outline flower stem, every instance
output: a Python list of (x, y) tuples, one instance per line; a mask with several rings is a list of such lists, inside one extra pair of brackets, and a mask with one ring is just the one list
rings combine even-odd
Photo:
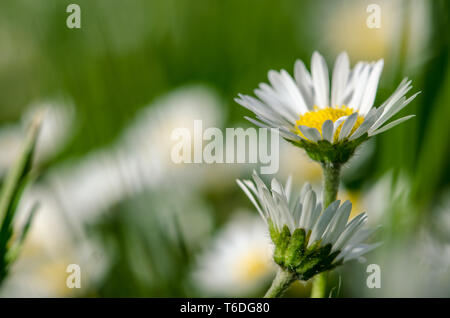
[(327, 277), (327, 272), (322, 272), (314, 277), (314, 279), (311, 292), (311, 298), (324, 298), (326, 293)]
[(291, 283), (295, 281), (295, 274), (285, 270), (279, 268), (275, 278), (274, 279), (271, 286), (264, 296), (264, 298), (274, 298), (281, 297), (282, 295), (291, 284)]
[[(322, 163), (323, 177), (323, 209), (325, 209), (333, 202), (337, 199), (337, 195), (339, 187), (340, 175), (340, 171), (341, 167), (340, 164), (333, 163), (327, 162)], [(327, 276), (327, 272), (323, 272), (315, 276), (311, 292), (311, 298), (324, 298), (326, 294)]]
[(339, 186), (340, 178), (340, 171), (341, 167), (340, 164), (332, 163), (322, 163), (323, 177), (323, 208), (325, 209), (333, 202), (337, 199), (337, 195)]

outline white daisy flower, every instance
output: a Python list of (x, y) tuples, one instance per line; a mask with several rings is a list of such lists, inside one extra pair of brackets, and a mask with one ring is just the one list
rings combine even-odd
[(260, 219), (252, 215), (239, 213), (219, 233), (214, 241), (212, 246), (199, 256), (198, 260), (198, 268), (194, 271), (193, 278), (199, 288), (204, 292), (210, 295), (229, 296), (248, 296), (259, 291), (275, 273), (275, 267), (272, 260), (272, 250), (266, 226)]
[(366, 213), (361, 213), (348, 222), (352, 206), (351, 201), (346, 201), (341, 205), (339, 200), (332, 202), (322, 213), (322, 204), (318, 202), (316, 194), (307, 182), (297, 197), (291, 194), (291, 182), (289, 178), (284, 188), (276, 179), (272, 179), (270, 190), (258, 176), (255, 172), (252, 180), (237, 180), (239, 185), (249, 198), (269, 227), (272, 240), (275, 245), (274, 261), (282, 267), (291, 271), (295, 271), (300, 279), (307, 280), (316, 274), (333, 268), (347, 261), (355, 259), (377, 247), (379, 244), (367, 244), (361, 243), (375, 231), (368, 229), (362, 229), (367, 220)]
[[(268, 76), (271, 85), (262, 82), (254, 92), (259, 99), (246, 95), (241, 94), (235, 100), (240, 104), (250, 110), (256, 115), (256, 119), (245, 117), (251, 122), (262, 127), (278, 128), (282, 136), (287, 140), (306, 149), (309, 155), (316, 153), (313, 159), (320, 161), (327, 159), (333, 162), (346, 162), (359, 144), (368, 138), (383, 132), (410, 118), (415, 115), (406, 116), (386, 124), (390, 119), (414, 99), (418, 93), (406, 98), (405, 94), (412, 88), (411, 81), (405, 78), (391, 96), (379, 107), (374, 107), (374, 103), (379, 80), (383, 67), (383, 59), (376, 62), (359, 62), (351, 69), (348, 55), (345, 51), (337, 57), (332, 74), (331, 89), (328, 69), (325, 59), (317, 52), (313, 52), (310, 74), (301, 60), (296, 61), (294, 69), (294, 79), (284, 69), (279, 72), (270, 69)], [(336, 145), (344, 145), (339, 148), (346, 153), (337, 156), (329, 152), (337, 149)]]

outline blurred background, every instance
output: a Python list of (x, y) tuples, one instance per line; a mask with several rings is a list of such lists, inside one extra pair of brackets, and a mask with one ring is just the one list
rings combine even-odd
[[(232, 100), (239, 93), (250, 93), (261, 82), (267, 82), (267, 70), (284, 68), (292, 74), (295, 60), (300, 57), (308, 67), (313, 50), (321, 51), (331, 68), (337, 54), (346, 49), (353, 65), (359, 60), (386, 59), (375, 104), (379, 106), (393, 91), (405, 75), (413, 80), (413, 91), (423, 91), (400, 115), (416, 114), (415, 118), (377, 137), (362, 147), (344, 170), (340, 198), (352, 200), (355, 213), (368, 212), (370, 226), (382, 225), (375, 239), (383, 241), (383, 246), (362, 260), (347, 264), (331, 274), (330, 291), (336, 297), (450, 297), (450, 125), (449, 2), (442, 0), (380, 1), (212, 0), (95, 0), (7, 0), (0, 3), (0, 180), (15, 160), (29, 120), (36, 111), (47, 109), (34, 164), (40, 176), (26, 191), (20, 204), (17, 224), (21, 224), (31, 205), (38, 200), (40, 206), (24, 249), (0, 289), (0, 296), (105, 297), (163, 297), (262, 296), (274, 275), (264, 224), (235, 182), (235, 178), (249, 178), (256, 164), (174, 164), (170, 159), (172, 129), (183, 127), (193, 130), (194, 119), (203, 119), (203, 127), (252, 127), (242, 118), (250, 113)], [(303, 152), (281, 141), (279, 179), (292, 174), (298, 188), (307, 180), (320, 189), (321, 171)], [(72, 2), (81, 7), (81, 29), (68, 29), (66, 8)], [(375, 263), (381, 267), (381, 289), (368, 289), (366, 266)], [(79, 264), (81, 269), (81, 289), (66, 287), (68, 264)], [(367, 28), (367, 6), (374, 3), (381, 7), (381, 28)], [(286, 295), (292, 297), (309, 296), (310, 284), (296, 283)]]

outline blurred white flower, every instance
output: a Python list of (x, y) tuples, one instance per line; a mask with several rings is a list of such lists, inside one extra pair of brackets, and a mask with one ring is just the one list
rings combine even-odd
[[(115, 204), (148, 190), (181, 183), (190, 185), (184, 188), (190, 193), (207, 180), (211, 181), (212, 170), (229, 171), (225, 165), (207, 167), (191, 164), (177, 166), (170, 161), (170, 151), (173, 141), (169, 139), (173, 128), (185, 127), (192, 130), (194, 120), (201, 119), (204, 127), (220, 127), (223, 123), (219, 99), (214, 92), (205, 87), (197, 86), (179, 89), (157, 100), (142, 111), (131, 125), (113, 145), (90, 153), (81, 159), (72, 159), (50, 168), (44, 179), (38, 186), (33, 186), (26, 194), (20, 206), (19, 216), (26, 217), (33, 203), (38, 200), (41, 205), (32, 226), (24, 251), (16, 264), (4, 290), (6, 295), (51, 296), (69, 295), (74, 291), (66, 288), (65, 281), (68, 274), (64, 271), (69, 263), (79, 264), (90, 283), (94, 284), (103, 275), (107, 268), (108, 261), (103, 259), (102, 252), (91, 239), (86, 237), (85, 225), (95, 221)], [(64, 140), (64, 132), (59, 130), (72, 125), (67, 122), (70, 117), (53, 110), (47, 111), (49, 121), (43, 128), (38, 147), (42, 151), (38, 158), (47, 158), (58, 150), (60, 143), (50, 137), (55, 133)], [(209, 233), (212, 220), (204, 216), (206, 210), (197, 210), (190, 213), (178, 213), (184, 238), (190, 242), (196, 241)], [(41, 109), (35, 105), (24, 118), (24, 124), (30, 114)], [(15, 137), (18, 145), (22, 142), (21, 136), (10, 133), (11, 138)], [(180, 198), (178, 210), (186, 212), (183, 208), (184, 200)], [(200, 223), (204, 225), (202, 231), (197, 227)], [(181, 194), (177, 190), (177, 198)], [(27, 289), (26, 284), (33, 287)], [(235, 183), (231, 177), (230, 183)], [(191, 230), (197, 226), (196, 231)]]
[(361, 291), (365, 297), (429, 297), (432, 290), (430, 290), (430, 273), (425, 271), (425, 268), (419, 264), (419, 259), (417, 256), (417, 249), (415, 244), (403, 244), (400, 246), (392, 246), (383, 252), (385, 254), (375, 255), (370, 261), (379, 265), (381, 270), (381, 289), (369, 289), (364, 284), (360, 284), (365, 287)]
[(421, 233), (421, 239), (418, 245), (421, 257), (421, 263), (427, 265), (435, 274), (450, 273), (450, 242), (441, 240), (436, 237), (435, 233), (427, 232)]
[(237, 213), (232, 219), (218, 234), (209, 249), (205, 250), (203, 254), (199, 256), (197, 267), (193, 274), (193, 280), (197, 284), (198, 288), (208, 295), (227, 296), (239, 297), (240, 296), (248, 296), (259, 291), (275, 273), (275, 268), (272, 258), (272, 247), (267, 229), (264, 223), (258, 216), (250, 214), (241, 214)]
[[(140, 112), (132, 123), (112, 146), (92, 152), (79, 161), (66, 162), (53, 169), (49, 174), (48, 180), (72, 222), (80, 225), (94, 220), (114, 205), (123, 200), (140, 193), (146, 189), (160, 188), (163, 184), (180, 183), (188, 184), (191, 191), (202, 184), (205, 179), (206, 171), (212, 170), (212, 166), (207, 169), (203, 166), (194, 164), (184, 164), (176, 165), (171, 160), (170, 155), (173, 142), (170, 138), (173, 129), (182, 127), (189, 128), (193, 135), (193, 121), (200, 118), (203, 122), (203, 127), (218, 127), (222, 125), (223, 116), (220, 107), (220, 100), (212, 90), (202, 86), (192, 86), (178, 89), (158, 99)], [(225, 165), (215, 166), (215, 171), (222, 169)]]
[(37, 113), (42, 112), (44, 117), (37, 141), (35, 156), (35, 162), (40, 163), (45, 162), (60, 152), (67, 143), (73, 132), (75, 111), (71, 104), (57, 101), (46, 101), (32, 104), (26, 111), (23, 116), (20, 124), (10, 124), (0, 128), (0, 176), (2, 176), (15, 160), (19, 154), (25, 137), (26, 128)]
[(434, 209), (433, 214), (434, 224), (446, 238), (450, 241), (450, 189), (446, 189), (441, 196), (441, 199), (437, 203), (436, 207)]
[(105, 254), (95, 241), (88, 237), (79, 235), (73, 231), (55, 197), (47, 188), (36, 185), (26, 190), (19, 205), (17, 224), (21, 226), (29, 214), (32, 206), (38, 201), (39, 207), (35, 215), (27, 237), (18, 259), (12, 266), (10, 274), (5, 281), (0, 295), (6, 297), (57, 297), (74, 295), (81, 290), (68, 288), (65, 281), (69, 275), (66, 271), (68, 264), (78, 264), (81, 269), (81, 275), (82, 293), (87, 291), (102, 279), (108, 269), (109, 261)]
[[(55, 194), (63, 209), (70, 221), (75, 227), (80, 228), (85, 224), (95, 221), (102, 213), (121, 201), (132, 195), (140, 192), (144, 187), (144, 178), (149, 176), (143, 174), (140, 169), (142, 163), (135, 161), (136, 158), (125, 153), (111, 150), (99, 150), (86, 156), (78, 162), (66, 162), (53, 169), (49, 172), (47, 177), (50, 189)], [(153, 176), (157, 181), (160, 177), (160, 171), (154, 166), (153, 172)]]
[(284, 143), (280, 143), (280, 170), (278, 176), (282, 179), (287, 179), (290, 175), (296, 180), (298, 184), (302, 184), (308, 182), (319, 189), (322, 179), (322, 167), (316, 162), (315, 162), (307, 156), (304, 150), (297, 147), (294, 147), (290, 144), (282, 142)]
[(335, 53), (346, 50), (357, 59), (376, 59), (384, 56), (389, 63), (390, 58), (395, 56), (396, 52), (400, 49), (402, 32), (408, 32), (409, 36), (413, 40), (406, 42), (406, 51), (411, 61), (423, 60), (427, 53), (427, 42), (430, 32), (429, 6), (427, 2), (419, 0), (405, 1), (398, 1), (380, 0), (373, 3), (380, 7), (380, 28), (369, 28), (366, 21), (373, 11), (367, 12), (370, 2), (363, 2), (354, 0), (321, 7), (321, 14), (328, 18), (316, 20), (318, 33), (322, 33), (320, 45), (327, 45), (331, 51)]
[[(203, 129), (210, 127), (222, 127), (225, 118), (222, 112), (221, 102), (215, 91), (203, 86), (188, 86), (176, 90), (158, 99), (138, 113), (136, 120), (125, 132), (119, 143), (123, 150), (134, 154), (142, 159), (144, 163), (156, 161), (163, 169), (168, 171), (175, 170), (179, 177), (178, 173), (191, 173), (196, 172), (198, 165), (192, 164), (176, 164), (171, 161), (171, 149), (175, 143), (171, 138), (173, 130), (179, 128), (185, 128), (189, 130), (192, 139), (194, 135), (194, 120), (201, 120)], [(152, 169), (151, 165), (145, 164), (141, 169)], [(193, 145), (187, 145), (190, 150)]]
[(369, 223), (374, 225), (383, 223), (383, 218), (392, 210), (394, 206), (399, 206), (407, 204), (407, 200), (410, 194), (410, 182), (409, 177), (404, 173), (400, 173), (395, 179), (392, 171), (389, 171), (381, 177), (373, 184), (363, 191), (363, 193), (358, 196), (360, 198), (358, 204), (363, 207), (363, 210), (370, 216)]
[(366, 288), (362, 291), (365, 296), (374, 297), (441, 297), (450, 293), (450, 244), (438, 240), (434, 234), (429, 229), (421, 228), (412, 240), (398, 244), (391, 244), (390, 248), (381, 253), (374, 256), (371, 261), (380, 265), (382, 278), (381, 290), (370, 290)]
[(42, 112), (44, 117), (40, 130), (36, 146), (35, 160), (39, 162), (45, 161), (58, 154), (68, 142), (73, 133), (75, 118), (75, 110), (72, 104), (53, 101), (46, 101), (44, 102), (36, 103), (32, 104), (24, 114), (22, 122), (25, 129), (37, 113)]
[[(426, 213), (431, 222), (422, 222), (420, 227), (409, 240), (387, 245), (383, 252), (373, 255), (372, 262), (379, 264), (381, 268), (382, 281), (381, 290), (362, 289), (364, 296), (401, 297), (441, 297), (450, 293), (450, 239), (448, 235), (450, 228), (448, 221), (450, 213), (450, 197), (448, 192), (444, 192), (443, 197), (431, 212), (429, 208), (422, 212)], [(365, 202), (370, 213), (380, 207), (387, 217), (391, 212), (391, 207), (395, 204), (400, 204), (400, 208), (407, 202), (405, 197), (409, 195), (409, 185), (405, 176), (400, 175), (395, 183), (391, 172), (382, 177), (370, 192), (370, 200)]]
[(420, 242), (419, 247), (421, 248), (422, 262), (429, 265), (433, 270), (441, 274), (446, 272), (450, 275), (450, 191), (448, 188), (446, 192), (445, 190), (430, 214), (432, 221), (429, 225), (431, 227), (427, 231), (423, 231), (423, 238)]

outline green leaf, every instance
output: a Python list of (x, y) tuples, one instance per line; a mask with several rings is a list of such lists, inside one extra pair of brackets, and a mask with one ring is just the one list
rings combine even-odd
[[(14, 216), (22, 194), (29, 178), (37, 138), (42, 119), (42, 113), (39, 113), (33, 120), (29, 128), (26, 139), (19, 157), (8, 173), (4, 184), (2, 190), (0, 198), (0, 220), (1, 224), (0, 229), (0, 284), (6, 275), (9, 266), (8, 257), (9, 242), (13, 234), (13, 225)], [(25, 233), (22, 230), (22, 236), (28, 231), (29, 225), (28, 228), (24, 228)]]
[(21, 250), (26, 238), (32, 223), (34, 216), (39, 208), (39, 203), (37, 202), (33, 204), (33, 205), (26, 221), (23, 227), (22, 228), (20, 236), (12, 246), (8, 249), (6, 257), (7, 263), (10, 264), (14, 262), (17, 258)]

